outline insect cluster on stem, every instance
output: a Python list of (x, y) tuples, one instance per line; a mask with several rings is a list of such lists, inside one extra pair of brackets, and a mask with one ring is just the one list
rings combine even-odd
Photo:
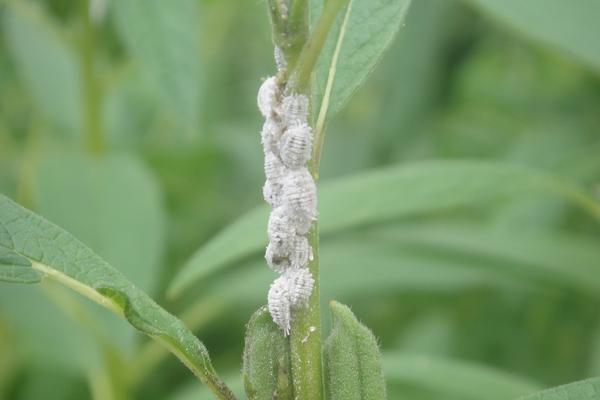
[[(292, 310), (303, 306), (307, 303), (312, 291), (314, 280), (307, 266), (312, 257), (312, 250), (308, 241), (307, 235), (312, 223), (316, 218), (317, 199), (315, 182), (306, 166), (311, 156), (313, 136), (312, 130), (308, 123), (309, 99), (305, 94), (291, 93), (287, 87), (278, 83), (276, 77), (269, 77), (263, 83), (258, 92), (258, 107), (265, 119), (261, 135), (261, 139), (265, 156), (265, 175), (267, 179), (263, 188), (264, 198), (272, 208), (268, 224), (268, 234), (269, 242), (265, 256), (268, 265), (280, 275), (271, 285), (268, 295), (268, 309), (275, 323), (284, 331), (285, 335), (289, 335), (292, 314)], [(279, 68), (285, 65), (281, 52), (276, 48), (276, 62)]]

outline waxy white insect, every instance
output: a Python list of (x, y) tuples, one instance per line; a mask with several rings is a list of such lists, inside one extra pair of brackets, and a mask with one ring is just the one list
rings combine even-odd
[(291, 267), (295, 269), (299, 269), (307, 266), (309, 261), (312, 257), (311, 256), (311, 249), (308, 240), (305, 236), (296, 235), (293, 240), (293, 243), (290, 249), (289, 254), (289, 263)]
[(267, 180), (263, 187), (263, 197), (266, 202), (272, 207), (278, 207), (282, 205), (282, 197), (283, 185), (279, 183), (274, 182)]
[[(272, 283), (268, 293), (268, 308), (274, 321), (283, 330), (285, 335), (289, 335), (292, 318), (292, 310), (303, 306), (308, 302), (314, 286), (314, 280), (308, 268), (309, 261), (312, 260), (312, 251), (307, 235), (313, 222), (317, 215), (316, 185), (306, 166), (311, 156), (312, 144), (312, 130), (308, 124), (309, 98), (301, 94), (288, 94), (282, 97), (282, 90), (274, 77), (269, 77), (260, 87), (257, 100), (259, 109), (266, 119), (261, 134), (261, 139), (265, 155), (264, 165), (266, 180), (263, 190), (263, 196), (272, 208), (268, 223), (268, 233), (269, 243), (264, 254), (268, 265), (281, 275)], [(276, 48), (275, 57), (279, 69), (286, 65), (282, 52)]]
[(283, 274), (272, 283), (268, 293), (268, 308), (275, 323), (283, 330), (285, 335), (289, 335), (291, 320), (292, 310), (305, 305), (310, 297), (314, 284), (314, 280), (309, 270), (305, 268), (286, 270)]
[(258, 93), (257, 100), (258, 107), (261, 113), (264, 117), (268, 117), (272, 115), (275, 111), (275, 105), (277, 102), (280, 95), (279, 86), (277, 82), (276, 77), (273, 76), (266, 79), (261, 86)]
[(301, 94), (291, 94), (283, 97), (281, 101), (281, 117), (289, 127), (295, 124), (304, 124), (308, 122), (309, 101), (308, 96)]
[(295, 213), (307, 218), (312, 219), (316, 218), (316, 207), (317, 203), (316, 192), (316, 186), (312, 177), (306, 168), (303, 168), (298, 170), (290, 171), (286, 176), (283, 183), (282, 196), (282, 200), (283, 204), (290, 208)]
[(265, 122), (261, 131), (261, 141), (265, 154), (269, 152), (279, 152), (278, 145), (281, 137), (283, 133), (283, 128), (280, 122), (278, 122), (275, 118), (271, 117), (267, 117)]
[(268, 236), (273, 249), (280, 252), (277, 254), (288, 255), (293, 245), (293, 241), (295, 237), (295, 229), (289, 218), (289, 212), (285, 206), (280, 206), (271, 212), (268, 223)]
[(281, 70), (287, 66), (287, 60), (286, 60), (283, 52), (280, 47), (276, 46), (274, 49), (274, 57), (276, 66), (278, 70)]
[(265, 154), (264, 169), (266, 178), (274, 183), (278, 183), (282, 184), (287, 172), (287, 171), (282, 162), (276, 154), (272, 152), (266, 152)]
[(288, 284), (284, 276), (282, 275), (273, 282), (270, 287), (267, 298), (269, 311), (273, 320), (283, 331), (284, 335), (288, 336), (290, 332), (291, 314), (291, 309), (290, 298), (288, 288)]
[(288, 288), (289, 301), (291, 308), (297, 308), (306, 305), (311, 294), (314, 284), (314, 280), (310, 272), (307, 268), (300, 268), (298, 269), (293, 269), (285, 271), (282, 277), (285, 277), (285, 281), (287, 282)]
[(306, 124), (297, 124), (299, 125), (294, 125), (287, 129), (280, 142), (280, 153), (281, 159), (286, 166), (291, 169), (298, 169), (304, 167), (310, 158), (311, 157), (312, 143), (312, 129)]

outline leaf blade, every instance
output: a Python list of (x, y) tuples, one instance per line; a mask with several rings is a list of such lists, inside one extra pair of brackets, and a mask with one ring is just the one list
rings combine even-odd
[(114, 3), (117, 27), (127, 47), (152, 85), (156, 88), (163, 105), (177, 115), (185, 128), (190, 129), (195, 128), (198, 121), (198, 111), (200, 104), (200, 80), (199, 73), (201, 69), (199, 54), (200, 48), (198, 26), (199, 11), (196, 2), (192, 0), (174, 0), (166, 2), (159, 0), (125, 0)]
[(159, 306), (143, 292), (130, 283), (121, 273), (109, 265), (84, 245), (65, 231), (37, 215), (25, 209), (0, 194), (0, 224), (3, 234), (0, 238), (0, 248), (13, 252), (29, 260), (33, 268), (44, 276), (52, 278), (123, 317), (134, 327), (161, 343), (180, 359), (193, 373), (224, 399), (233, 399), (233, 396), (216, 374), (211, 364), (206, 348), (180, 321)]
[(496, 400), (511, 399), (540, 389), (540, 385), (502, 371), (475, 363), (459, 360), (447, 359), (435, 356), (430, 356), (397, 352), (384, 354), (383, 361), (385, 375), (391, 385), (399, 385), (408, 384), (431, 390), (448, 397), (469, 400), (477, 400), (481, 399)]
[[(410, 5), (411, 0), (386, 0), (358, 1), (351, 0), (346, 11), (333, 29), (323, 49), (315, 70), (315, 90), (316, 102), (324, 118), (324, 111), (329, 109), (331, 114), (338, 112), (358, 88), (368, 77), (399, 30)], [(312, 6), (312, 14), (316, 16), (322, 8), (323, 2), (319, 1)], [(321, 105), (326, 95), (328, 86), (330, 86), (330, 104), (324, 108)], [(335, 73), (330, 73), (332, 64), (336, 64)]]
[[(366, 224), (489, 201), (533, 192), (540, 192), (570, 199), (600, 219), (600, 205), (586, 195), (578, 188), (553, 176), (535, 170), (502, 163), (471, 161), (433, 161), (390, 167), (323, 184), (320, 190), (320, 232), (325, 235)], [(200, 248), (174, 279), (168, 290), (169, 296), (176, 296), (188, 287), (194, 281), (214, 272), (225, 265), (260, 251), (266, 244), (266, 225), (268, 209), (264, 206), (251, 211)], [(406, 193), (403, 188), (411, 188)], [(377, 195), (385, 192), (385, 196)]]
[(593, 378), (576, 382), (550, 389), (545, 390), (528, 396), (520, 397), (519, 400), (588, 400), (600, 398), (600, 378)]
[(577, 59), (600, 71), (600, 50), (594, 38), (600, 37), (600, 28), (596, 21), (600, 11), (600, 3), (593, 0), (587, 0), (579, 1), (575, 7), (571, 3), (558, 0), (533, 0), (527, 1), (511, 0), (500, 2), (492, 0), (467, 0), (482, 11), (522, 34), (534, 40), (563, 51), (572, 55)]

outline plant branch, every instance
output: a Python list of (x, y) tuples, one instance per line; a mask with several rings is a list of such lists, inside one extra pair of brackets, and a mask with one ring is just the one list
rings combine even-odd
[(100, 92), (95, 74), (94, 61), (95, 35), (95, 29), (89, 15), (88, 2), (83, 2), (81, 9), (81, 17), (83, 25), (83, 33), (80, 51), (82, 84), (84, 113), (83, 117), (86, 136), (86, 145), (91, 154), (99, 154), (105, 151), (105, 144), (101, 125), (100, 108)]
[(318, 225), (315, 221), (309, 233), (309, 241), (313, 255), (308, 267), (315, 281), (312, 293), (307, 306), (295, 312), (292, 319), (290, 341), (292, 372), (294, 391), (294, 398), (298, 400), (320, 400), (324, 398), (321, 341), (320, 302), (319, 261), (319, 234)]

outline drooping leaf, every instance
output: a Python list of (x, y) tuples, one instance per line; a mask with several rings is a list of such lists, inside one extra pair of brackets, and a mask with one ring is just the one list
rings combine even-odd
[(267, 307), (261, 307), (252, 317), (247, 327), (243, 360), (243, 375), (245, 390), (249, 400), (270, 400), (274, 398), (284, 400), (293, 400), (293, 388), (291, 376), (290, 353), (289, 342), (279, 327), (274, 323)]
[(485, 13), (496, 19), (501, 23), (508, 26), (521, 34), (572, 55), (580, 61), (600, 71), (600, 50), (596, 38), (600, 36), (600, 26), (597, 22), (598, 15), (600, 15), (600, 3), (596, 0), (579, 0), (576, 4), (559, 0), (530, 0), (526, 1), (514, 0), (497, 1), (493, 0), (467, 0)]
[(590, 379), (576, 382), (550, 389), (542, 391), (538, 393), (523, 397), (520, 397), (519, 400), (593, 400), (600, 399), (600, 378), (592, 378)]
[(18, 72), (29, 92), (35, 105), (41, 113), (58, 128), (76, 135), (80, 129), (81, 101), (78, 66), (73, 50), (59, 31), (56, 23), (44, 13), (43, 9), (32, 2), (15, 1), (6, 3), (6, 10), (2, 18), (4, 31), (8, 46), (18, 68)]
[(165, 107), (177, 115), (185, 128), (192, 129), (197, 125), (200, 102), (200, 52), (199, 11), (195, 0), (121, 0), (114, 3), (117, 27), (127, 47), (147, 77), (150, 84), (156, 88)]
[[(320, 228), (323, 235), (363, 225), (388, 221), (392, 219), (422, 214), (494, 200), (521, 196), (532, 193), (540, 193), (567, 198), (578, 204), (595, 216), (600, 217), (600, 205), (589, 197), (580, 189), (557, 178), (532, 169), (497, 163), (469, 161), (434, 161), (387, 168), (323, 184), (319, 191)], [(180, 293), (198, 279), (211, 273), (226, 265), (249, 255), (263, 250), (267, 242), (266, 234), (267, 206), (253, 210), (228, 227), (197, 251), (170, 285), (169, 292), (172, 296)]]
[[(328, 110), (332, 115), (340, 110), (356, 90), (365, 80), (371, 72), (399, 30), (411, 1), (407, 0), (378, 0), (362, 1), (350, 0), (347, 7), (338, 18), (335, 26), (331, 31), (315, 68), (315, 109), (319, 110), (321, 104), (325, 102), (324, 110)], [(312, 1), (311, 12), (314, 20), (322, 12), (324, 0)]]
[(510, 399), (539, 390), (540, 386), (525, 379), (482, 365), (465, 361), (448, 359), (433, 356), (412, 354), (399, 352), (384, 353), (383, 362), (386, 379), (390, 386), (400, 386), (405, 385), (414, 386), (438, 393), (440, 397), (459, 398), (465, 400), (499, 400)]
[[(39, 216), (21, 207), (4, 196), (0, 196), (0, 246), (4, 253), (28, 259), (32, 268), (40, 274), (40, 279), (51, 279), (59, 282), (125, 318), (133, 327), (158, 341), (175, 355), (199, 378), (224, 399), (235, 398), (216, 374), (211, 364), (207, 349), (185, 326), (182, 322), (159, 306), (143, 292), (131, 283), (117, 270), (108, 264), (70, 234)], [(0, 280), (11, 280), (11, 276), (6, 279), (4, 272), (0, 268)]]
[[(65, 152), (59, 156), (55, 154), (47, 155), (37, 164), (35, 181), (36, 207), (40, 214), (57, 222), (74, 234), (114, 265), (123, 265), (122, 272), (145, 291), (151, 292), (159, 275), (158, 267), (163, 247), (163, 216), (158, 188), (152, 177), (138, 160), (125, 154), (91, 158), (82, 155)], [(0, 306), (4, 309), (10, 322), (21, 331), (23, 348), (37, 361), (65, 365), (75, 370), (97, 366), (100, 343), (92, 341), (90, 335), (102, 343), (108, 336), (115, 351), (128, 354), (134, 346), (135, 333), (118, 319), (91, 304), (72, 298), (65, 302), (68, 292), (61, 297), (57, 305), (57, 290), (50, 292), (46, 286), (42, 292), (39, 288), (9, 287), (0, 292)], [(24, 258), (22, 268), (14, 267), (16, 272), (31, 275), (30, 281), (35, 280), (37, 273), (30, 265), (28, 260)], [(27, 318), (32, 312), (43, 313), (47, 318)], [(77, 351), (59, 351), (70, 346), (77, 347)], [(48, 341), (48, 337), (52, 338), (52, 346), (38, 345)], [(84, 321), (97, 321), (92, 328)], [(68, 311), (74, 307), (80, 308), (76, 313)]]
[(334, 301), (330, 303), (332, 319), (332, 330), (324, 345), (323, 354), (326, 392), (329, 400), (383, 400), (387, 398), (385, 382), (382, 369), (380, 353), (376, 338), (370, 330), (360, 323), (348, 307)]

